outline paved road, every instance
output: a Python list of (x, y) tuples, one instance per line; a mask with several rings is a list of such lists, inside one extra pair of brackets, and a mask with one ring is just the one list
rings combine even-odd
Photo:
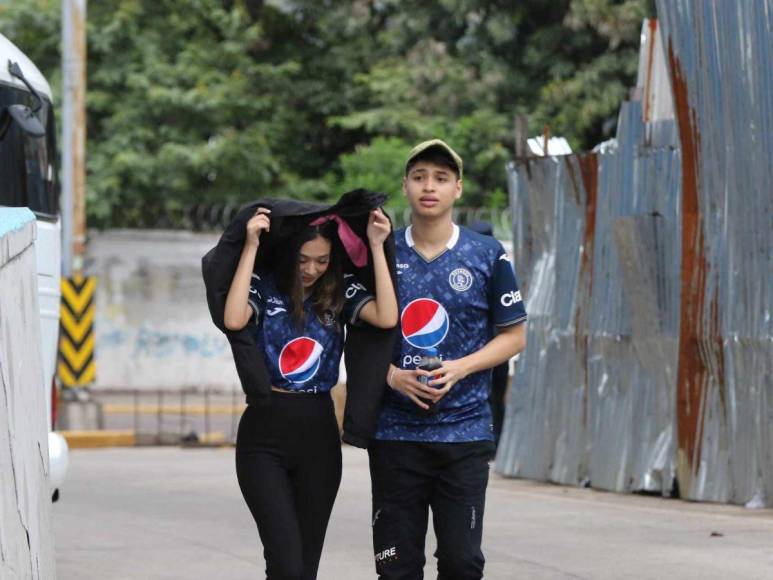
[[(130, 448), (72, 451), (69, 479), (54, 510), (58, 576), (60, 580), (161, 579), (224, 579), (264, 578), (257, 533), (241, 498), (234, 475), (233, 449)], [(484, 545), (488, 580), (589, 578), (610, 579), (680, 579), (773, 578), (773, 510), (751, 511), (736, 507), (694, 504), (673, 500), (611, 494), (492, 477), (487, 502)], [(319, 580), (366, 580), (374, 577), (371, 558), (369, 488), (366, 453), (352, 448), (344, 447), (344, 477), (331, 522), (320, 571)], [(427, 579), (436, 577), (431, 555), (435, 540), (428, 540)]]

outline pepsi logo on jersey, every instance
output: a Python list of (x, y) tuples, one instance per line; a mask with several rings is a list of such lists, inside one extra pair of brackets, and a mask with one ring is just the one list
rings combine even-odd
[[(418, 367), (422, 362), (423, 355), (413, 355), (407, 354), (403, 356), (401, 368), (406, 369), (413, 367)], [(438, 358), (443, 362), (443, 355), (438, 353)]]
[(299, 337), (287, 343), (282, 349), (279, 356), (279, 369), (283, 377), (293, 383), (304, 383), (311, 379), (319, 370), (323, 348), (319, 342), (309, 337)]
[(428, 298), (420, 298), (410, 302), (403, 310), (401, 317), (402, 334), (405, 340), (414, 347), (424, 349), (435, 347), (443, 341), (448, 332), (450, 323), (446, 309), (438, 302)]

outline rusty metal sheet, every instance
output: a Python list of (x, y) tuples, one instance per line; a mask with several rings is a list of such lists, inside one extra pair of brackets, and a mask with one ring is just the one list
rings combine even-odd
[(772, 283), (773, 217), (773, 1), (753, 0), (744, 3), (679, 1), (658, 1), (658, 13), (667, 52), (683, 159), (683, 239), (682, 306), (678, 400), (679, 479), (683, 495), (692, 499), (764, 505), (773, 503), (770, 421), (773, 416), (773, 379), (769, 370), (773, 356)]
[(594, 154), (520, 160), (507, 166), (513, 221), (514, 258), (522, 280), (530, 317), (528, 346), (517, 367), (496, 467), (503, 474), (623, 491), (674, 492), (690, 499), (742, 503), (754, 508), (773, 504), (773, 215), (773, 1), (758, 0), (740, 3), (658, 0), (659, 25), (648, 21), (645, 35), (639, 96), (645, 99), (622, 105), (616, 138)]

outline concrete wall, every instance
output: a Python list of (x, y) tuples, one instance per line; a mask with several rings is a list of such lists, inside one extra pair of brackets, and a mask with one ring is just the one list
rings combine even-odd
[(40, 387), (43, 383), (41, 364), (41, 336), (37, 290), (37, 273), (34, 247), (36, 224), (34, 215), (25, 208), (0, 208), (0, 578), (42, 578), (47, 580), (55, 577), (55, 565), (51, 524), (51, 500), (47, 482), (48, 458), (46, 395)]
[[(108, 230), (89, 232), (87, 274), (97, 278), (96, 344), (97, 378), (95, 387), (109, 389), (148, 389), (213, 388), (241, 390), (230, 349), (224, 336), (212, 323), (207, 307), (200, 263), (201, 257), (216, 244), (219, 235), (178, 231), (146, 230)], [(345, 382), (345, 369), (342, 362), (339, 380)], [(511, 252), (512, 243), (504, 240), (506, 251)]]
[(176, 389), (186, 387), (240, 389), (230, 349), (224, 335), (212, 324), (207, 307), (200, 263), (201, 257), (217, 242), (217, 235), (152, 230), (111, 230), (102, 232), (93, 231), (89, 234), (87, 274), (97, 277), (96, 343), (97, 377), (96, 388)]

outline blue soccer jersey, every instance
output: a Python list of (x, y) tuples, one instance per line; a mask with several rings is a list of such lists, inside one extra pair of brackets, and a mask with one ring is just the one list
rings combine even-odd
[[(441, 359), (456, 360), (479, 350), (493, 338), (495, 328), (518, 324), (526, 321), (526, 314), (511, 263), (501, 244), (494, 238), (455, 225), (445, 252), (428, 261), (415, 249), (410, 228), (396, 232), (397, 281), (400, 304), (401, 339), (396, 348), (393, 363), (402, 369), (415, 369), (428, 348), (436, 348)], [(455, 384), (439, 402), (436, 414), (427, 415), (408, 398), (397, 391), (389, 390), (380, 414), (376, 438), (382, 440), (399, 440), (429, 442), (462, 442), (493, 439), (491, 413), (488, 402), (492, 372), (488, 370), (472, 374)]]
[(316, 313), (309, 298), (304, 303), (305, 321), (300, 329), (291, 317), (291, 301), (277, 290), (272, 274), (261, 272), (252, 275), (249, 298), (249, 303), (255, 313), (252, 319), (259, 351), (263, 353), (272, 386), (291, 391), (310, 393), (323, 393), (328, 391), (337, 383), (344, 338), (343, 325), (355, 323), (363, 306), (375, 298), (351, 276), (345, 277), (345, 301), (343, 310), (338, 318), (330, 311), (320, 318)]

